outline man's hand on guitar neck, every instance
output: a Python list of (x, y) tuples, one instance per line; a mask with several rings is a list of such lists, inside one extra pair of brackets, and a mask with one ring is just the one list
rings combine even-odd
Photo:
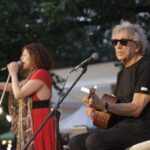
[(83, 102), (89, 107), (93, 108), (97, 110), (103, 110), (105, 106), (105, 102), (104, 101), (100, 101), (102, 100), (94, 93), (96, 92), (92, 93), (93, 94), (90, 93), (87, 97), (86, 95), (83, 99)]

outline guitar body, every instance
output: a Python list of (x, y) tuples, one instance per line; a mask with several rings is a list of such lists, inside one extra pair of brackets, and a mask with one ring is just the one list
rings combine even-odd
[[(98, 127), (103, 128), (109, 128), (113, 123), (113, 115), (111, 113), (102, 111), (98, 111), (96, 110), (92, 118), (93, 118), (93, 124)], [(114, 103), (118, 102), (117, 101), (117, 98), (107, 94), (104, 94), (101, 99), (103, 101)]]
[(110, 126), (110, 122), (111, 114), (109, 113), (100, 111), (96, 111), (93, 116), (93, 124), (98, 127), (103, 128), (108, 128)]

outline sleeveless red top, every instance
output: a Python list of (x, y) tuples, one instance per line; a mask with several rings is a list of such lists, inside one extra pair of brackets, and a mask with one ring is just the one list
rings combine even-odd
[[(46, 123), (40, 131), (36, 137), (34, 141), (34, 149), (37, 150), (55, 150), (55, 122), (52, 116)], [(33, 132), (34, 134), (46, 118), (50, 112), (49, 108), (35, 108), (33, 109), (32, 110), (32, 114), (33, 128)], [(51, 93), (52, 89), (52, 81), (50, 73), (46, 70), (44, 69), (39, 69), (33, 73), (29, 80), (40, 80), (46, 84), (50, 90)], [(36, 94), (33, 94), (32, 96), (32, 100), (35, 101), (39, 101), (39, 99)]]

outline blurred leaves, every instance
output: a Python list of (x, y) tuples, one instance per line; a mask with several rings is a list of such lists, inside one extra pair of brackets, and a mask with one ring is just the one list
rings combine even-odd
[(150, 0), (110, 0), (97, 0), (93, 1), (89, 0), (21, 0), (23, 1), (16, 0), (12, 1), (10, 0), (6, 1), (2, 0), (0, 3), (0, 24), (1, 28), (0, 33), (0, 56), (1, 62), (0, 67), (6, 64), (12, 60), (18, 60), (20, 55), (20, 50), (23, 45), (33, 42), (38, 42), (42, 43), (47, 47), (53, 55), (56, 62), (56, 67), (64, 67), (73, 66), (77, 64), (84, 59), (90, 56), (92, 52), (98, 51), (102, 57), (101, 56), (100, 62), (114, 60), (115, 58), (112, 49), (110, 45), (111, 29), (114, 25), (122, 20), (128, 20), (133, 22), (137, 22), (141, 24), (147, 32), (148, 37), (150, 38), (150, 32), (149, 28), (150, 20)]

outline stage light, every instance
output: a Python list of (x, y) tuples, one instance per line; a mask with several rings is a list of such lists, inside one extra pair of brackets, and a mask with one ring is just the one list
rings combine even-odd
[(8, 122), (11, 122), (11, 118), (10, 115), (6, 115), (6, 118)]
[(12, 148), (12, 144), (10, 143), (8, 143), (7, 148), (7, 150), (11, 150)]
[(6, 145), (7, 143), (7, 141), (6, 140), (2, 140), (2, 145)]

